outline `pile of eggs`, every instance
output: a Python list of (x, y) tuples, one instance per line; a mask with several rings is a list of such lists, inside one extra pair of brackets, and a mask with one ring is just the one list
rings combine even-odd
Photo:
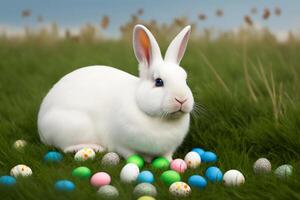
[[(217, 156), (214, 152), (206, 151), (201, 148), (195, 148), (188, 152), (183, 159), (177, 158), (170, 162), (165, 157), (158, 157), (152, 160), (151, 164), (148, 170), (144, 170), (145, 164), (144, 160), (141, 156), (134, 154), (127, 158), (126, 163), (121, 170), (119, 175), (120, 181), (126, 184), (136, 184), (133, 190), (133, 195), (140, 200), (154, 200), (158, 192), (156, 188), (153, 184), (157, 181), (161, 182), (169, 188), (170, 194), (176, 197), (186, 197), (190, 195), (193, 189), (202, 189), (206, 187), (208, 182), (215, 183), (222, 183), (226, 186), (238, 186), (245, 183), (245, 177), (241, 172), (235, 169), (230, 169), (224, 173), (216, 166), (207, 166), (203, 175), (197, 174), (193, 174), (188, 177), (186, 181), (182, 180), (182, 175), (190, 169), (194, 171), (203, 163), (210, 165), (217, 162)], [(89, 180), (90, 184), (98, 190), (97, 192), (99, 196), (110, 199), (117, 198), (119, 195), (117, 188), (111, 185), (112, 179), (108, 173), (103, 171), (93, 173), (87, 166), (80, 166), (73, 169), (71, 174), (73, 179), (82, 180)], [(30, 167), (23, 164), (19, 164), (12, 168), (10, 172), (10, 176), (5, 175), (0, 177), (0, 185), (12, 186), (16, 184), (18, 177), (30, 177), (33, 173)], [(254, 163), (253, 168), (254, 173), (259, 175), (271, 173), (272, 169), (270, 161), (265, 158), (260, 158)], [(110, 167), (119, 165), (121, 160), (118, 154), (113, 152), (109, 152), (104, 155), (101, 160), (102, 167)], [(76, 153), (73, 159), (80, 163), (89, 160), (93, 160), (97, 154), (90, 148), (83, 148)], [(58, 191), (73, 191), (76, 187), (72, 181), (65, 179), (61, 179), (54, 182), (54, 188)], [(55, 164), (63, 161), (63, 155), (56, 151), (50, 151), (44, 155), (44, 162)], [(293, 166), (285, 164), (279, 167), (274, 171), (275, 175), (280, 178), (285, 178), (291, 175), (293, 170)], [(12, 147), (18, 150), (24, 149), (27, 144), (25, 140), (17, 140)], [(159, 180), (155, 180), (155, 177), (151, 170), (157, 173), (159, 173)]]

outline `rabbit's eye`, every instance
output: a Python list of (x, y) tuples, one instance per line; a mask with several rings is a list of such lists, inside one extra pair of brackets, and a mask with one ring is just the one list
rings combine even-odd
[(155, 80), (155, 86), (158, 87), (162, 87), (164, 84), (162, 79), (158, 78), (156, 79)]

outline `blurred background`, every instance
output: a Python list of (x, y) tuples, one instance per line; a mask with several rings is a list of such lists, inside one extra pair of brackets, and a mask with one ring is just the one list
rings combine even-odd
[(155, 34), (161, 37), (167, 37), (172, 36), (185, 25), (190, 24), (193, 26), (193, 37), (201, 37), (207, 40), (215, 40), (224, 37), (238, 38), (242, 34), (257, 38), (262, 38), (267, 36), (281, 42), (286, 42), (292, 39), (299, 38), (300, 32), (300, 1), (294, 0), (270, 0), (266, 1), (256, 0), (233, 0), (229, 1), (219, 0), (206, 1), (198, 0), (167, 0), (163, 1), (133, 0), (128, 1), (116, 0), (105, 1), (95, 0), (89, 0), (85, 1), (77, 0), (46, 1), (32, 0), (23, 1), (13, 0), (2, 0), (0, 8), (0, 37), (3, 38), (16, 40), (29, 39), (36, 39), (46, 42), (67, 39), (71, 39), (75, 41), (113, 40), (120, 39), (130, 40), (133, 25), (138, 23), (142, 23), (149, 27)]

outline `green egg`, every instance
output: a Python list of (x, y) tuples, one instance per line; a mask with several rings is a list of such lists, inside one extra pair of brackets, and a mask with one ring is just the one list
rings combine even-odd
[(78, 167), (73, 170), (72, 175), (72, 176), (77, 177), (81, 179), (89, 179), (91, 175), (92, 174), (90, 169), (86, 167), (82, 166), (83, 167)]
[(136, 154), (134, 154), (127, 158), (127, 163), (131, 163), (135, 164), (141, 169), (142, 169), (144, 165), (144, 161), (142, 157)]
[(160, 169), (165, 170), (169, 168), (170, 163), (166, 158), (162, 157), (159, 157), (155, 159), (152, 161), (152, 167), (155, 169)]
[(160, 180), (168, 186), (170, 186), (172, 183), (180, 181), (181, 179), (180, 174), (173, 170), (169, 170), (164, 172), (163, 172), (161, 176), (160, 175)]

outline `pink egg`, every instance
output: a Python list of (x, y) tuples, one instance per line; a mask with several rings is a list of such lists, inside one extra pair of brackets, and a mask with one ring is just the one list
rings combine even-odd
[(172, 161), (170, 165), (170, 167), (171, 169), (180, 173), (184, 173), (187, 168), (187, 165), (184, 160), (180, 159), (176, 159)]
[(96, 173), (91, 177), (90, 182), (93, 186), (98, 187), (99, 187), (110, 184), (111, 180), (111, 179), (110, 175), (105, 172), (100, 172)]

